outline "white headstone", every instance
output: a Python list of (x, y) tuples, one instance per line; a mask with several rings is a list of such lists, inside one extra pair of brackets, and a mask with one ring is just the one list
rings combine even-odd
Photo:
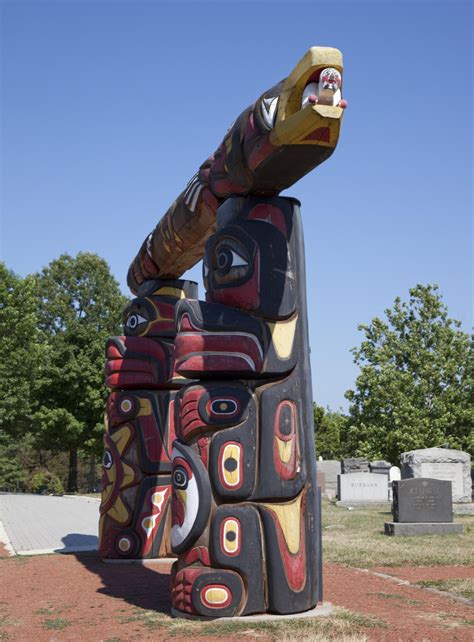
[(389, 480), (390, 482), (394, 481), (398, 481), (401, 480), (401, 471), (399, 467), (397, 466), (392, 466), (389, 470)]
[(377, 502), (384, 502), (388, 501), (388, 487), (387, 476), (364, 472), (362, 473), (351, 473), (338, 475), (338, 497), (341, 502), (360, 502), (364, 503)]
[(397, 466), (391, 466), (389, 470), (389, 488), (388, 492), (389, 496), (389, 500), (392, 501), (393, 497), (393, 493), (392, 482), (401, 480), (401, 471), (399, 467)]

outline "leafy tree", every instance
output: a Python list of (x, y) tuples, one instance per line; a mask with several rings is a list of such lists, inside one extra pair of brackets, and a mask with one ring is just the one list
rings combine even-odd
[(22, 465), (20, 460), (20, 456), (22, 444), (4, 431), (0, 429), (0, 491), (18, 491), (24, 489), (27, 477), (27, 472)]
[(39, 337), (34, 278), (29, 277), (22, 279), (7, 268), (4, 263), (0, 263), (0, 429), (7, 435), (18, 437), (25, 434), (31, 427), (34, 399), (34, 388), (45, 347), (39, 342)]
[(38, 442), (41, 447), (53, 450), (69, 452), (69, 473), (67, 490), (74, 493), (77, 489), (77, 473), (78, 451), (96, 453), (100, 452), (103, 429), (103, 416), (106, 391), (103, 383), (104, 357), (104, 348), (107, 337), (121, 332), (120, 319), (126, 299), (120, 292), (118, 284), (113, 277), (106, 262), (95, 254), (81, 253), (74, 258), (66, 254), (51, 262), (35, 279), (39, 298), (38, 309), (39, 327), (49, 348), (38, 383), (38, 406), (35, 412), (35, 421), (38, 428)]
[(354, 390), (347, 391), (346, 398), (351, 402), (349, 422), (345, 436), (350, 454), (397, 461), (401, 452), (413, 449), (443, 445), (466, 450), (471, 449), (474, 423), (473, 400), (473, 343), (471, 337), (460, 330), (460, 322), (448, 317), (448, 312), (436, 285), (418, 285), (411, 290), (408, 303), (396, 298), (392, 308), (385, 310), (386, 320), (374, 318), (370, 325), (359, 325), (365, 336), (359, 348), (353, 348), (354, 362), (361, 368)]
[(329, 408), (325, 409), (314, 402), (313, 409), (315, 439), (315, 443), (317, 455), (327, 459), (340, 457), (341, 451), (341, 433), (342, 433), (348, 418), (340, 412), (331, 411)]

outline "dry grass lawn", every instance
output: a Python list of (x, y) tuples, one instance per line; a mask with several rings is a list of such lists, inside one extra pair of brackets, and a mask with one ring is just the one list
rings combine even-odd
[(323, 547), (325, 560), (359, 568), (369, 568), (379, 566), (403, 566), (468, 565), (474, 563), (474, 516), (456, 516), (454, 521), (465, 524), (464, 534), (405, 537), (390, 537), (383, 534), (384, 522), (392, 520), (390, 511), (378, 508), (356, 508), (352, 511), (324, 500), (323, 507)]

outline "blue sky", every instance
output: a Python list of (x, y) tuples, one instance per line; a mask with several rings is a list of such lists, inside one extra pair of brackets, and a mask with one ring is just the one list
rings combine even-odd
[[(84, 1), (24, 2), (20, 0), (1, 2), (2, 84), (2, 140), (1, 259), (21, 276), (38, 270), (63, 252), (93, 251), (106, 259), (124, 291), (127, 267), (145, 237), (204, 160), (216, 148), (232, 120), (264, 91), (289, 73), (310, 45), (337, 46), (344, 54), (344, 96), (348, 101), (338, 149), (329, 160), (286, 192), (300, 199), (305, 230), (314, 398), (319, 404), (345, 408), (344, 391), (353, 385), (357, 372), (349, 350), (363, 339), (356, 325), (368, 322), (417, 283), (438, 283), (451, 315), (462, 320), (465, 331), (471, 327), (472, 287), (471, 264), (472, 166), (472, 2), (457, 0), (299, 2), (295, 0), (240, 2)], [(200, 277), (199, 266), (187, 276)]]

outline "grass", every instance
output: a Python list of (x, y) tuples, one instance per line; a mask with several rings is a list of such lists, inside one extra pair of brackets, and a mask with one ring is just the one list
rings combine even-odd
[(404, 566), (468, 565), (474, 563), (474, 516), (457, 516), (455, 521), (466, 525), (464, 534), (405, 537), (389, 537), (383, 534), (384, 522), (392, 520), (391, 513), (380, 507), (370, 507), (358, 508), (351, 511), (325, 500), (322, 507), (323, 527), (323, 542), (324, 560), (359, 568), (369, 568), (379, 566)]
[(72, 624), (69, 620), (62, 618), (50, 618), (52, 619), (47, 619), (43, 621), (43, 627), (49, 630), (55, 629), (53, 630), (60, 630), (64, 629), (68, 627)]
[(459, 597), (463, 597), (474, 601), (474, 579), (454, 579), (450, 580), (426, 580), (417, 582), (418, 585), (439, 590), (448, 592)]
[(317, 642), (327, 640), (337, 640), (343, 642), (364, 642), (367, 638), (364, 632), (356, 629), (381, 628), (386, 628), (386, 623), (381, 619), (360, 614), (336, 607), (332, 615), (318, 618), (299, 619), (270, 622), (253, 622), (243, 619), (239, 621), (215, 621), (202, 622), (190, 620), (174, 619), (167, 615), (153, 611), (136, 608), (131, 616), (123, 616), (119, 619), (124, 623), (134, 622), (142, 624), (151, 630), (166, 628), (166, 634), (171, 637), (184, 636), (226, 638), (230, 636), (247, 637), (264, 637), (285, 642), (300, 640)]
[(396, 600), (403, 603), (413, 605), (420, 605), (423, 603), (418, 600), (410, 599), (398, 594), (393, 594), (382, 592), (377, 592), (377, 596), (383, 598), (383, 599)]

